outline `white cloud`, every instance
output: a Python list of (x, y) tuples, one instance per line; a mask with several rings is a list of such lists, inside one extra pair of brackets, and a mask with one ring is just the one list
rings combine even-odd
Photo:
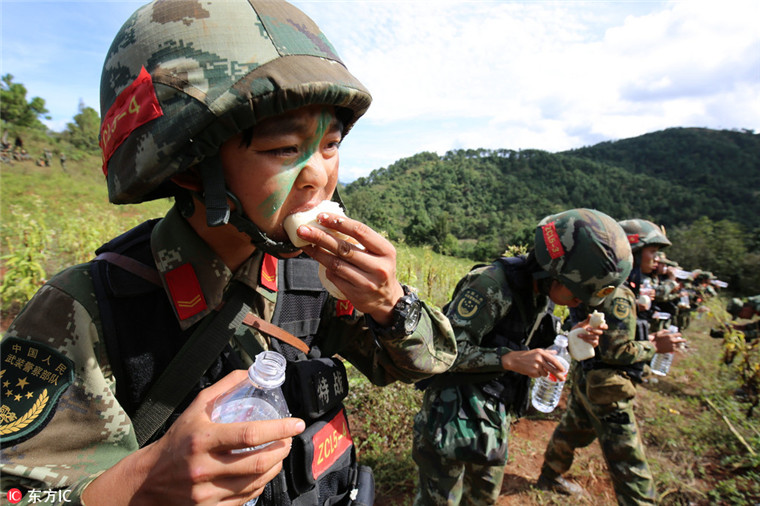
[[(676, 126), (706, 126), (716, 128), (757, 128), (760, 124), (757, 108), (760, 79), (760, 33), (757, 29), (758, 3), (746, 1), (708, 2), (564, 2), (560, 3), (494, 2), (339, 2), (302, 4), (334, 43), (350, 70), (368, 86), (375, 100), (364, 121), (378, 125), (419, 120), (462, 121), (467, 130), (441, 129), (437, 133), (419, 132), (413, 140), (421, 151), (437, 145), (440, 152), (455, 147), (533, 148), (559, 150)], [(319, 14), (322, 8), (333, 13)]]
[[(375, 101), (342, 148), (344, 181), (424, 150), (442, 152), (458, 148), (486, 148), (563, 150), (611, 139), (619, 139), (674, 126), (760, 129), (760, 3), (755, 0), (689, 1), (594, 1), (532, 2), (526, 1), (316, 0), (295, 2), (318, 23), (351, 70), (371, 91)], [(98, 110), (99, 72), (112, 36), (140, 2), (109, 2), (3, 2), (2, 68), (28, 87), (29, 96), (43, 96), (57, 126), (72, 120), (80, 100)]]

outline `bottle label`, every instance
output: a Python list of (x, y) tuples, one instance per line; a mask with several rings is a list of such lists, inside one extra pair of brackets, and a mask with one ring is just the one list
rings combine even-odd
[(315, 434), (312, 438), (314, 453), (312, 461), (312, 474), (315, 480), (317, 479), (326, 471), (343, 455), (353, 446), (353, 441), (350, 434), (344, 410), (341, 409), (336, 416)]

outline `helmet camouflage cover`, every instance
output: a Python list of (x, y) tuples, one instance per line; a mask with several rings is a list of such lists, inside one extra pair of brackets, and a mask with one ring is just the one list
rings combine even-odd
[(216, 153), (223, 142), (265, 118), (312, 104), (335, 105), (348, 115), (343, 120), (345, 133), (369, 106), (372, 98), (364, 86), (348, 72), (332, 46), (312, 20), (295, 7), (281, 0), (157, 0), (138, 9), (125, 23), (116, 36), (105, 59), (101, 79), (101, 118), (100, 144), (103, 152), (103, 169), (107, 177), (110, 201), (114, 203), (134, 203), (166, 196), (171, 193), (160, 186), (172, 176)]
[(631, 250), (625, 234), (615, 220), (601, 212), (589, 209), (574, 209), (545, 217), (539, 224), (536, 230), (535, 241), (536, 258), (544, 270), (564, 285), (577, 297), (590, 306), (597, 306), (625, 280), (632, 270), (633, 262)]
[(650, 221), (641, 219), (631, 219), (618, 222), (626, 233), (633, 252), (635, 253), (647, 246), (654, 245), (662, 247), (666, 247), (672, 244), (667, 238), (664, 231), (661, 227)]

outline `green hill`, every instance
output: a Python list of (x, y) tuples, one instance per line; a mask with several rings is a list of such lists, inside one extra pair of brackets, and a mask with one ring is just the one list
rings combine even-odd
[[(692, 221), (700, 216), (707, 216), (714, 220), (726, 219), (752, 227), (758, 226), (760, 205), (760, 135), (751, 133), (725, 130), (718, 131), (700, 128), (673, 128), (634, 138), (600, 144), (567, 152), (571, 156), (621, 167), (632, 173), (651, 176), (666, 184), (656, 194), (663, 195), (662, 202), (651, 202), (648, 214), (662, 222), (669, 222), (674, 225)], [(688, 199), (666, 198), (676, 191), (688, 194)]]
[(715, 221), (728, 220), (751, 230), (759, 226), (760, 204), (760, 135), (749, 132), (687, 128), (674, 128), (637, 137), (559, 153), (531, 150), (455, 150), (439, 156), (434, 153), (420, 153), (378, 170), (345, 186), (342, 196), (351, 215), (387, 232), (391, 238), (414, 244), (431, 244), (440, 251), (485, 258), (498, 254), (506, 245), (528, 243), (530, 230), (545, 215), (573, 207), (596, 208), (618, 219), (646, 218), (669, 227), (689, 225), (703, 216)]

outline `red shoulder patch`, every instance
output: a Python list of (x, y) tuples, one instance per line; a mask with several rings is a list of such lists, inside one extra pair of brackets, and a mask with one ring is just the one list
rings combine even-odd
[(275, 257), (267, 253), (263, 258), (260, 276), (260, 284), (272, 292), (278, 292), (277, 283), (277, 279), (278, 259)]
[(191, 264), (187, 263), (166, 273), (165, 277), (172, 299), (175, 309), (180, 320), (185, 320), (199, 313), (207, 308), (207, 304), (204, 297), (197, 277)]
[(336, 316), (349, 316), (353, 314), (354, 308), (353, 304), (348, 300), (336, 300)]

